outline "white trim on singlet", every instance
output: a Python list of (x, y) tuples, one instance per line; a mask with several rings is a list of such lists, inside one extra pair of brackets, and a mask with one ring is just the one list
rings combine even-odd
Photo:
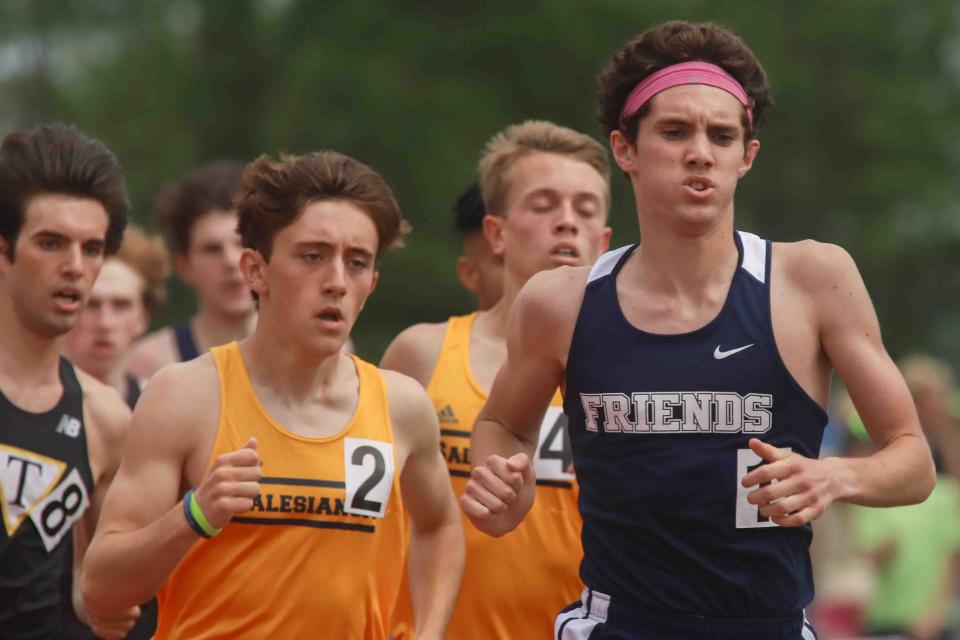
[(626, 246), (604, 253), (597, 261), (591, 269), (588, 279), (588, 283), (602, 277), (610, 274), (624, 253), (630, 249), (634, 245), (626, 245)]
[[(767, 246), (766, 241), (754, 234), (742, 231), (738, 231), (742, 245), (743, 253), (742, 267), (759, 282), (763, 284), (766, 280), (766, 260)], [(588, 283), (610, 274), (625, 252), (631, 249), (633, 245), (628, 245), (604, 253), (593, 266), (588, 277)]]
[(808, 621), (805, 614), (805, 609), (803, 615), (804, 617), (802, 631), (801, 640), (818, 640), (816, 633), (812, 626)]
[(742, 231), (738, 231), (741, 241), (743, 252), (742, 267), (763, 285), (765, 283), (766, 267), (766, 250), (767, 246), (766, 241), (754, 234)]
[(596, 626), (607, 621), (611, 596), (585, 588), (582, 593), (580, 607), (558, 616), (555, 621), (554, 636), (556, 640), (587, 640)]
[[(557, 640), (588, 640), (594, 629), (601, 622), (577, 615), (562, 627), (561, 635), (557, 636)], [(580, 614), (579, 611), (574, 613)]]

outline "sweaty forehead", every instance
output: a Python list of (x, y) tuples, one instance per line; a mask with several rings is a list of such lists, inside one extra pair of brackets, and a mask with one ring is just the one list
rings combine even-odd
[(691, 118), (724, 121), (730, 124), (739, 124), (745, 113), (744, 108), (734, 96), (720, 88), (706, 85), (680, 85), (664, 90), (653, 97), (650, 102), (650, 114), (647, 119), (651, 120), (675, 118)]
[(22, 238), (34, 233), (49, 232), (56, 233), (79, 239), (100, 238), (105, 237), (109, 222), (108, 214), (102, 204), (98, 201), (91, 199), (59, 194), (41, 194), (30, 199), (26, 204), (24, 211), (24, 218), (20, 234)]
[(534, 152), (522, 157), (515, 162), (509, 173), (509, 203), (539, 191), (550, 191), (567, 194), (592, 194), (605, 199), (606, 189), (606, 182), (600, 173), (586, 162), (564, 155), (542, 152)]
[(340, 245), (350, 248), (358, 248), (375, 254), (378, 243), (378, 234), (376, 226), (369, 214), (352, 202), (327, 200), (314, 202), (306, 206), (300, 216), (292, 223), (284, 228), (277, 234), (275, 241), (296, 244), (306, 244), (313, 243), (331, 245)]

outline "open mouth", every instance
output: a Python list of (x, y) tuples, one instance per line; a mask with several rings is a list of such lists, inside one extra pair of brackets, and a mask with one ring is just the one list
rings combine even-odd
[(714, 183), (708, 179), (703, 177), (693, 177), (688, 179), (684, 182), (684, 186), (697, 193), (705, 193), (711, 190), (715, 187)]
[(339, 309), (331, 307), (322, 310), (317, 316), (318, 318), (327, 322), (339, 322), (343, 320), (343, 316)]
[(566, 245), (561, 245), (553, 248), (550, 253), (550, 257), (555, 257), (567, 261), (579, 259), (579, 253), (576, 248)]
[(54, 292), (54, 299), (58, 302), (65, 306), (71, 306), (78, 305), (81, 301), (81, 296), (78, 290), (72, 289), (62, 289)]

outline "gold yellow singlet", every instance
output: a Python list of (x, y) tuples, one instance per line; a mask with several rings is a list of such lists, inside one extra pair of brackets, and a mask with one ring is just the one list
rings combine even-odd
[[(544, 419), (534, 461), (537, 479), (536, 499), (532, 509), (517, 529), (501, 538), (494, 538), (479, 531), (464, 517), (463, 523), (466, 542), (466, 564), (458, 600), (446, 636), (447, 640), (523, 640), (553, 637), (554, 619), (561, 608), (579, 599), (583, 586), (577, 574), (582, 552), (580, 537), (581, 521), (577, 504), (577, 486), (573, 475), (568, 472), (571, 456), (561, 398), (557, 392)], [(427, 390), (438, 413), (441, 431), (441, 450), (447, 462), (454, 491), (458, 497), (463, 494), (470, 472), (469, 444), (473, 425), (487, 397), (472, 375), (469, 363), (470, 336), (475, 314), (450, 318), (441, 351)], [(405, 576), (392, 627), (394, 638), (405, 640), (413, 638), (413, 618), (408, 585)]]
[(220, 380), (220, 414), (217, 436), (209, 460), (243, 446), (252, 435), (257, 438), (263, 473), (259, 495), (250, 511), (236, 515), (215, 538), (200, 540), (183, 559), (159, 593), (160, 611), (156, 638), (212, 639), (259, 638), (278, 640), (319, 637), (358, 640), (387, 639), (388, 623), (401, 581), (405, 515), (402, 507), (392, 430), (383, 378), (376, 367), (353, 357), (359, 377), (359, 399), (353, 418), (339, 434), (323, 438), (308, 438), (294, 434), (273, 421), (257, 399), (236, 343), (212, 349)]

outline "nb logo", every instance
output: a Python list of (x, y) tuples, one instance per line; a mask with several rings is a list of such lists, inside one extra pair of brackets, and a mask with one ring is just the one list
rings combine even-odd
[(82, 424), (80, 420), (63, 413), (55, 432), (66, 435), (72, 438), (77, 438), (80, 434)]
[(713, 357), (718, 360), (721, 360), (754, 346), (754, 343), (753, 343), (737, 348), (726, 351), (722, 351), (720, 345), (717, 346), (713, 354)]

